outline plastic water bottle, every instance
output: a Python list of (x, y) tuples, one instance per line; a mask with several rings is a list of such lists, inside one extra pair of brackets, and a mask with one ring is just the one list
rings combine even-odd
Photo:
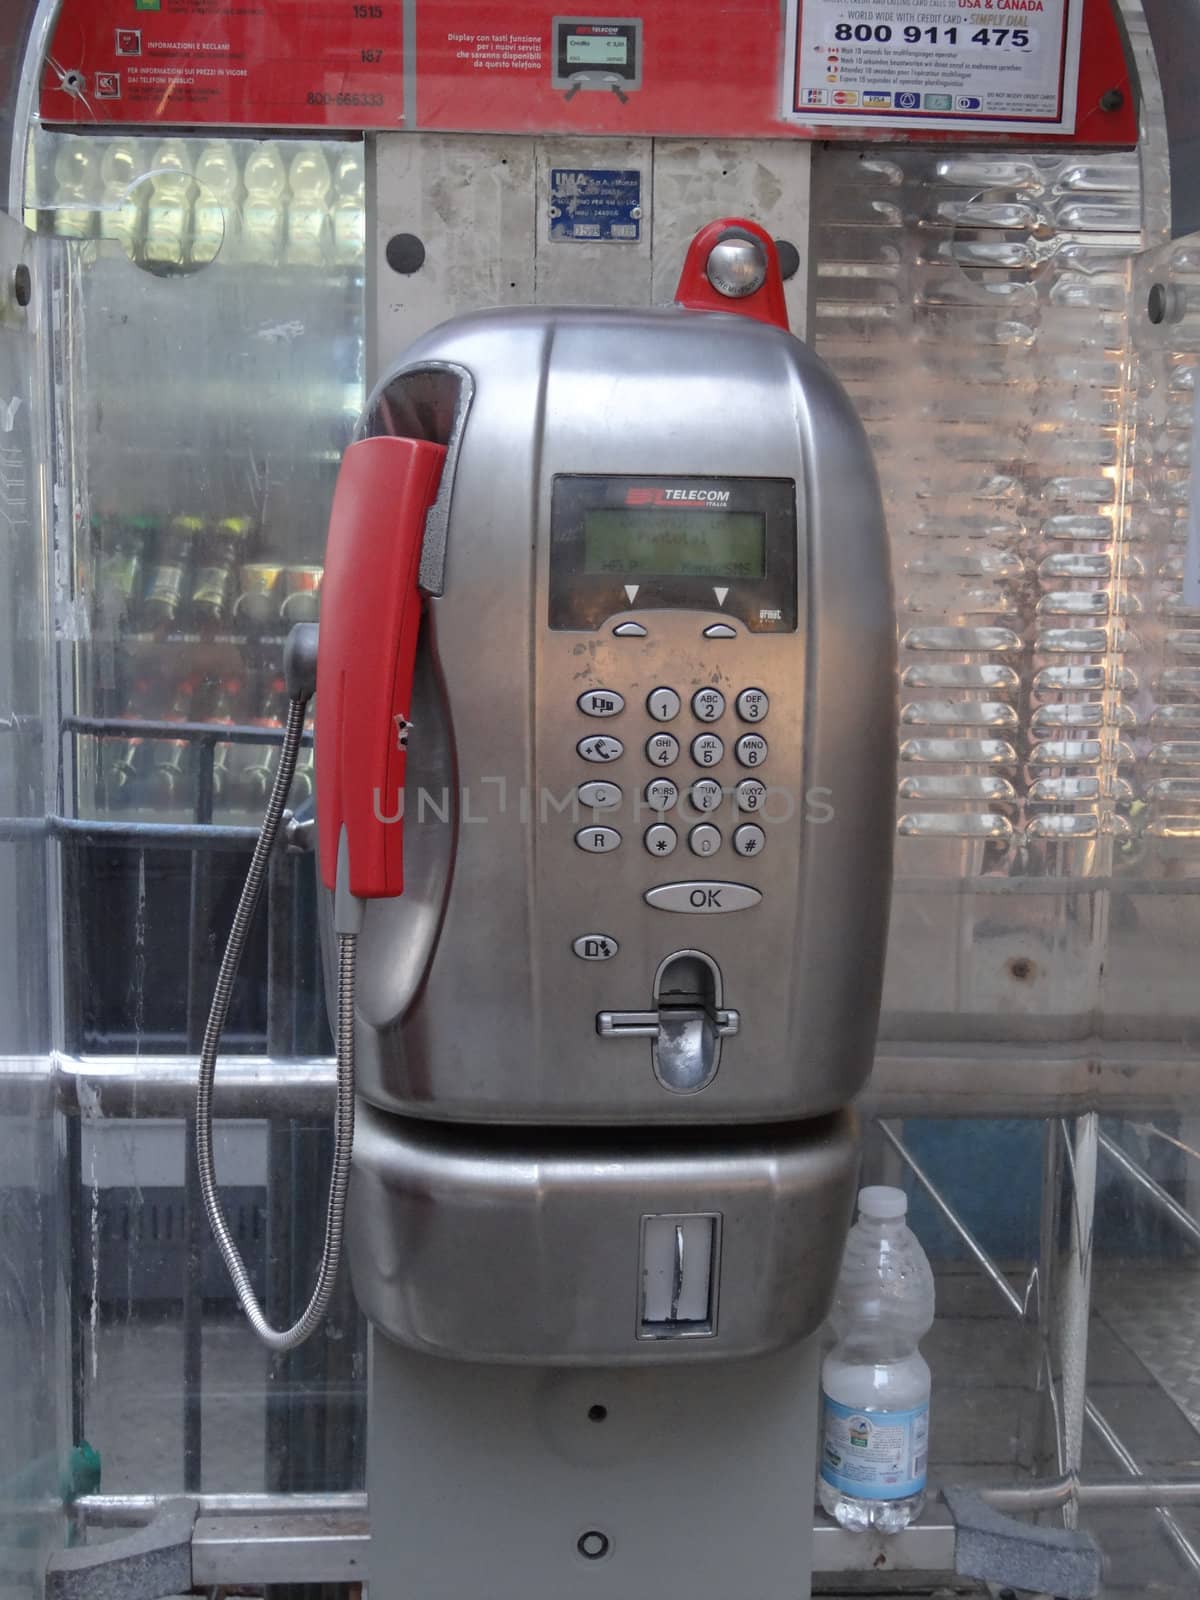
[(273, 265), (278, 262), (283, 240), (285, 215), (284, 199), (287, 189), (287, 173), (279, 146), (275, 141), (267, 141), (256, 146), (246, 161), (243, 173), (243, 182), (246, 193), (243, 209), (243, 246), (246, 259), (260, 265)]
[(198, 192), (195, 202), (191, 254), (193, 265), (209, 264), (221, 253), (227, 262), (234, 256), (239, 217), (237, 204), (240, 179), (234, 146), (229, 140), (212, 140), (205, 145), (196, 163), (195, 174)]
[(191, 228), (194, 187), (190, 153), (182, 139), (168, 138), (160, 144), (154, 154), (151, 175), (151, 191), (147, 212), (144, 249), (145, 261), (164, 267), (175, 268), (185, 266)]
[(330, 252), (330, 225), (328, 198), (332, 182), (329, 166), (320, 145), (306, 143), (298, 146), (289, 166), (289, 185), (291, 196), (287, 209), (285, 259), (289, 264), (316, 266), (324, 264)]
[(917, 1345), (933, 1323), (935, 1300), (933, 1276), (923, 1248), (906, 1225), (907, 1198), (901, 1190), (876, 1185), (859, 1192), (859, 1219), (849, 1234), (831, 1318), (839, 1340), (822, 1365), (823, 1433), (818, 1487), (821, 1505), (842, 1527), (897, 1532), (919, 1516), (925, 1497), (931, 1372)]

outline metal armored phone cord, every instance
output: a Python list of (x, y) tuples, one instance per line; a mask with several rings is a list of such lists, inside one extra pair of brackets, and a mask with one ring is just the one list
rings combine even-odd
[(242, 1308), (257, 1335), (272, 1351), (287, 1351), (305, 1342), (320, 1325), (333, 1291), (341, 1255), (354, 1128), (354, 1031), (356, 935), (343, 933), (338, 935), (338, 982), (336, 1040), (337, 1076), (334, 1152), (322, 1256), (312, 1297), (294, 1325), (282, 1331), (271, 1326), (258, 1303), (246, 1268), (231, 1233), (219, 1198), (213, 1150), (212, 1107), (216, 1062), (234, 984), (290, 790), (310, 695), (290, 699), (279, 764), (219, 970), (201, 1049), (196, 1107), (196, 1149), (201, 1187), (208, 1219)]

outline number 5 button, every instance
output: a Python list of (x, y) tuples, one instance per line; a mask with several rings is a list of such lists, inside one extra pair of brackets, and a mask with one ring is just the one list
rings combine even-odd
[(745, 767), (757, 767), (765, 761), (767, 754), (767, 741), (759, 734), (744, 734), (736, 741), (735, 754), (738, 763)]

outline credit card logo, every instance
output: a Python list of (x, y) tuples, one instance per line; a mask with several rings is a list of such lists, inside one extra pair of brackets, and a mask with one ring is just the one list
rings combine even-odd
[(862, 91), (862, 104), (865, 109), (890, 109), (892, 105), (892, 93), (888, 91)]
[(921, 104), (921, 94), (914, 91), (897, 91), (894, 96), (894, 103), (897, 109), (904, 110), (912, 110), (919, 109)]
[(958, 96), (955, 100), (955, 110), (962, 112), (972, 112), (982, 110), (982, 101), (980, 97), (970, 96)]

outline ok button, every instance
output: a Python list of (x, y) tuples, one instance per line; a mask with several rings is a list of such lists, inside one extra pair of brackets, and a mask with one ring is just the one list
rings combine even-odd
[(647, 903), (654, 908), (670, 912), (708, 914), (741, 911), (756, 906), (762, 899), (761, 892), (750, 886), (736, 883), (707, 881), (689, 881), (656, 886), (645, 891), (644, 896)]

